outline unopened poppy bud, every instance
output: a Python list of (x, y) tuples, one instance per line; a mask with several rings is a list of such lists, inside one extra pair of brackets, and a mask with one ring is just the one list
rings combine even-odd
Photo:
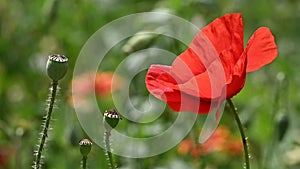
[(112, 109), (110, 110), (106, 110), (104, 113), (103, 121), (105, 129), (109, 131), (117, 126), (120, 119), (122, 119), (121, 117), (116, 110)]
[(67, 72), (68, 66), (68, 58), (66, 56), (58, 54), (52, 54), (54, 55), (49, 55), (49, 56), (46, 67), (47, 73), (50, 78), (54, 81), (57, 81), (63, 78)]
[(124, 53), (129, 54), (139, 50), (144, 49), (150, 46), (153, 42), (158, 36), (157, 34), (146, 32), (139, 32), (129, 39), (127, 43), (124, 45), (122, 49)]
[(275, 120), (276, 125), (277, 139), (281, 142), (284, 137), (286, 133), (289, 126), (289, 119), (287, 113), (281, 113), (276, 116), (276, 122)]
[(82, 139), (79, 143), (80, 147), (80, 151), (82, 155), (83, 156), (87, 156), (91, 150), (92, 142), (88, 139)]

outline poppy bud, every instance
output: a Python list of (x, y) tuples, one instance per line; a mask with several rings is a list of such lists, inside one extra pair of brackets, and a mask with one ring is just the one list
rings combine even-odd
[(87, 156), (91, 150), (92, 142), (88, 139), (82, 139), (79, 143), (80, 147), (80, 151), (82, 155), (83, 156)]
[(124, 53), (129, 54), (139, 50), (144, 49), (150, 46), (157, 37), (159, 35), (147, 32), (139, 32), (129, 39), (127, 43), (124, 45), (122, 49)]
[(277, 115), (275, 120), (276, 120), (275, 122), (277, 135), (277, 139), (281, 142), (284, 137), (286, 133), (289, 126), (289, 119), (287, 113), (281, 113)]
[(46, 67), (47, 73), (50, 78), (54, 81), (57, 81), (63, 78), (65, 75), (67, 71), (68, 67), (68, 58), (66, 56), (58, 54), (52, 54), (54, 55), (49, 55), (49, 56)]
[(117, 126), (118, 123), (120, 119), (122, 119), (121, 117), (116, 110), (112, 109), (110, 110), (106, 110), (104, 113), (103, 121), (105, 129), (108, 131), (109, 131)]

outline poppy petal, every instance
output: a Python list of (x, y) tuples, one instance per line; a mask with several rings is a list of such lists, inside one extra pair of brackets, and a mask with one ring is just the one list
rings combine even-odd
[[(227, 14), (215, 20), (207, 26), (202, 29), (195, 37), (189, 46), (188, 49), (176, 58), (172, 65), (171, 72), (174, 77), (179, 83), (183, 83), (189, 80), (194, 76), (205, 72), (207, 68), (210, 64), (216, 60), (220, 60), (223, 64), (224, 69), (226, 77), (229, 78), (231, 77), (231, 69), (235, 64), (244, 50), (243, 47), (243, 25), (242, 18), (241, 14)], [(223, 53), (221, 58), (221, 53)]]
[[(196, 75), (199, 74), (203, 73), (206, 69), (204, 65), (200, 59), (201, 53), (199, 56), (199, 52), (197, 55), (191, 48), (189, 48), (181, 54), (176, 58), (172, 64), (172, 68), (171, 72), (172, 74), (176, 79), (179, 83), (183, 83), (187, 81)], [(198, 50), (204, 49), (203, 48), (208, 45), (204, 45), (200, 46), (200, 44)]]
[(147, 73), (145, 83), (146, 81), (146, 86), (149, 92), (153, 95), (161, 100), (167, 101), (166, 97), (165, 96), (165, 92), (173, 92), (172, 85), (177, 82), (173, 81), (175, 80), (167, 73), (170, 71), (170, 66), (160, 65), (152, 65), (149, 69)]
[(152, 65), (149, 69), (146, 78), (146, 86), (150, 93), (159, 99), (165, 101), (174, 111), (178, 112), (183, 111), (187, 111), (204, 114), (209, 113), (211, 109), (217, 105), (211, 105), (210, 99), (206, 100), (198, 97), (195, 97), (186, 93), (188, 89), (180, 85), (178, 85), (172, 76), (169, 72), (170, 68), (169, 66), (159, 65)]
[(238, 93), (239, 93), (244, 86), (246, 78), (246, 73), (244, 73), (242, 77), (241, 77), (234, 75), (232, 78), (232, 83), (231, 83), (228, 85), (226, 90), (227, 90), (226, 98), (228, 99), (231, 98)]
[(269, 28), (265, 27), (260, 27), (262, 28), (257, 29), (252, 36), (248, 42), (246, 50), (247, 54), (247, 67), (246, 71), (249, 72), (255, 71), (259, 69), (265, 65), (271, 62), (276, 58), (278, 53), (276, 44), (273, 36)]
[[(223, 88), (226, 86), (226, 82), (225, 75), (222, 65), (219, 60), (215, 60), (208, 68), (205, 72), (197, 75), (193, 77), (188, 81), (185, 83), (181, 84), (180, 83), (176, 89), (181, 91), (192, 96), (200, 98), (202, 100), (208, 100), (210, 101), (221, 97), (221, 93)], [(225, 100), (225, 95), (224, 98)]]
[[(228, 52), (224, 52), (230, 54), (228, 55), (223, 55), (223, 56), (219, 58), (222, 59), (222, 62), (227, 64), (234, 65), (236, 61), (237, 61), (244, 50), (243, 39), (243, 25), (242, 16), (239, 12), (235, 14), (227, 14), (215, 20), (207, 26), (206, 27), (202, 29), (202, 31), (207, 37), (215, 48), (218, 53), (221, 54), (219, 53), (226, 51), (230, 51)], [(230, 60), (230, 62), (227, 61)]]
[(233, 71), (230, 83), (227, 84), (226, 93), (226, 98), (228, 99), (232, 97), (241, 91), (241, 90), (244, 86), (246, 79), (246, 68), (247, 62), (246, 51), (244, 51), (240, 58), (237, 62), (233, 69)]
[(201, 101), (199, 101), (199, 98), (198, 98), (183, 94), (182, 96), (182, 100), (179, 102), (174, 102), (168, 101), (167, 103), (170, 108), (176, 112), (193, 112), (199, 114), (206, 114), (208, 113), (216, 107), (216, 105), (211, 102)]

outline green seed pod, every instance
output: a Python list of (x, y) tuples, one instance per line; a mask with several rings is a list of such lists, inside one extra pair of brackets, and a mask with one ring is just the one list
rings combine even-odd
[(80, 147), (80, 151), (82, 155), (83, 156), (87, 156), (91, 150), (92, 142), (88, 139), (82, 139), (79, 143)]
[(68, 58), (66, 56), (58, 54), (52, 54), (54, 55), (49, 55), (49, 56), (46, 67), (47, 73), (50, 78), (54, 81), (57, 81), (63, 78), (67, 72), (68, 66)]
[(289, 119), (287, 113), (281, 113), (277, 115), (275, 120), (276, 120), (275, 122), (277, 135), (277, 139), (281, 142), (284, 137), (288, 129), (289, 125)]
[(112, 109), (110, 110), (108, 110), (104, 112), (103, 120), (104, 126), (107, 131), (110, 131), (117, 126), (120, 119), (122, 119), (121, 117), (116, 110)]
[(139, 32), (129, 39), (127, 43), (124, 45), (122, 49), (124, 53), (129, 54), (130, 54), (136, 51), (144, 49), (150, 46), (158, 36), (157, 34), (142, 31), (140, 32)]

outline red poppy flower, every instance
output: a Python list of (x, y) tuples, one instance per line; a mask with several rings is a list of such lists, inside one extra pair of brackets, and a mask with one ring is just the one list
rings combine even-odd
[(78, 95), (84, 95), (92, 93), (94, 90), (92, 87), (94, 84), (95, 88), (96, 96), (103, 97), (109, 94), (119, 87), (118, 84), (119, 83), (112, 83), (114, 73), (112, 72), (97, 72), (95, 77), (93, 76), (94, 74), (93, 73), (89, 73), (83, 74), (84, 75), (78, 77), (73, 80), (74, 90), (73, 92)]
[(238, 155), (242, 153), (243, 153), (243, 146), (241, 141), (236, 139), (232, 134), (229, 129), (223, 126), (219, 126), (209, 139), (204, 143), (202, 144), (198, 144), (191, 138), (187, 138), (182, 141), (178, 146), (177, 152), (181, 155), (186, 155), (190, 153), (190, 155), (194, 158), (198, 158), (199, 156), (208, 154), (214, 152), (223, 152), (227, 153), (231, 155)]
[(261, 27), (256, 30), (248, 42), (246, 49), (244, 49), (243, 36), (243, 23), (241, 14), (227, 14), (215, 20), (199, 32), (192, 41), (187, 50), (177, 57), (171, 66), (159, 65), (151, 65), (146, 76), (146, 85), (149, 92), (158, 98), (166, 102), (173, 110), (178, 112), (183, 111), (188, 111), (198, 113), (208, 113), (214, 108), (219, 106), (221, 102), (234, 96), (243, 88), (245, 81), (247, 72), (251, 72), (259, 69), (263, 66), (273, 61), (277, 56), (277, 48), (272, 34), (268, 27)]
[[(116, 75), (114, 75), (114, 72), (98, 72), (95, 74), (91, 73), (93, 72), (90, 72), (83, 74), (80, 76), (74, 78), (71, 85), (73, 85), (72, 97), (70, 97), (71, 104), (74, 98), (79, 104), (79, 102), (84, 103), (86, 97), (95, 92), (96, 96), (99, 97), (105, 97), (115, 91), (121, 88), (122, 80), (120, 76)], [(113, 80), (113, 76), (115, 76), (114, 82)]]

